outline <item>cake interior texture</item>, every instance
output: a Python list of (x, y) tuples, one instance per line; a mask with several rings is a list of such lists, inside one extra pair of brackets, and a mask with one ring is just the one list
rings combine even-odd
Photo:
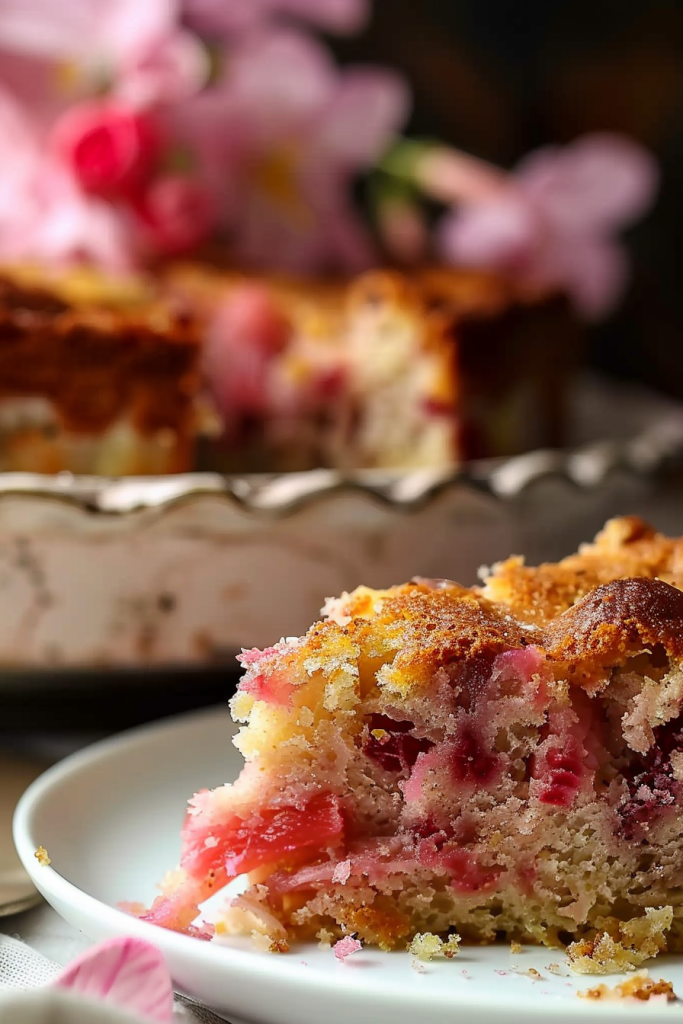
[[(683, 595), (683, 541), (664, 538), (635, 517), (611, 520), (593, 543), (557, 564), (529, 567), (515, 557), (486, 571), (481, 587), (465, 588), (449, 581), (421, 580), (379, 592), (363, 588), (326, 603), (325, 618), (301, 638), (284, 639), (268, 650), (243, 652), (244, 677), (231, 705), (235, 719), (245, 723), (236, 741), (246, 760), (237, 782), (192, 796), (183, 828), (181, 866), (168, 875), (146, 919), (208, 937), (250, 932), (281, 949), (298, 938), (355, 936), (384, 948), (404, 948), (417, 933), (459, 934), (466, 940), (489, 943), (500, 937), (555, 946), (577, 939), (588, 952), (596, 934), (633, 945), (656, 924), (671, 952), (683, 950)], [(224, 899), (219, 917), (203, 923), (200, 906), (238, 876), (246, 876), (246, 892)]]

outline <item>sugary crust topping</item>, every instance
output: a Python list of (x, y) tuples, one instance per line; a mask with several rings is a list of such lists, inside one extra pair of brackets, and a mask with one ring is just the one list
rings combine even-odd
[(568, 557), (557, 563), (546, 563), (536, 567), (526, 566), (521, 558), (515, 556), (494, 567), (482, 592), (493, 601), (503, 603), (520, 620), (541, 625), (566, 610), (597, 587), (618, 578), (631, 577), (659, 578), (678, 586), (677, 578), (683, 581), (683, 539), (673, 540), (655, 532), (650, 526), (637, 517), (624, 517), (609, 521), (592, 545), (584, 545), (577, 554)]
[(623, 662), (631, 655), (660, 644), (669, 656), (683, 657), (683, 592), (659, 576), (675, 579), (677, 562), (683, 557), (683, 541), (673, 541), (658, 535), (637, 519), (623, 519), (610, 522), (592, 545), (558, 564), (530, 568), (513, 561), (499, 567), (484, 588), (465, 588), (446, 580), (422, 580), (378, 592), (363, 587), (333, 603), (334, 619), (314, 625), (296, 651), (276, 655), (270, 664), (273, 668), (318, 654), (327, 659), (348, 658), (355, 649), (380, 658), (392, 657), (391, 673), (394, 683), (404, 678), (406, 687), (429, 681), (438, 667), (460, 661), (467, 662), (467, 688), (477, 687), (477, 672), (486, 680), (495, 656), (503, 650), (533, 646), (573, 684), (593, 689), (609, 667)]
[(660, 643), (668, 655), (680, 657), (683, 653), (683, 636), (680, 630), (683, 619), (683, 593), (662, 580), (637, 577), (615, 580), (597, 587), (543, 629), (543, 645), (552, 661), (566, 662), (572, 669), (581, 662), (583, 682), (587, 682), (593, 674), (609, 664), (618, 663), (631, 652), (649, 649)]

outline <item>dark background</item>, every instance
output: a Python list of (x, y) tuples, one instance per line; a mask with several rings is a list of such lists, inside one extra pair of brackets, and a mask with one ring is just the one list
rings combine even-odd
[(683, 398), (683, 289), (681, 252), (683, 213), (683, 0), (456, 0), (375, 0), (373, 20), (361, 37), (334, 43), (342, 59), (371, 61), (400, 68), (413, 85), (415, 104), (410, 130), (413, 134), (436, 137), (506, 167), (540, 144), (566, 142), (583, 133), (598, 130), (623, 131), (653, 150), (661, 164), (663, 183), (655, 211), (626, 237), (634, 259), (633, 282), (619, 314), (590, 332), (591, 362), (619, 377), (636, 379)]

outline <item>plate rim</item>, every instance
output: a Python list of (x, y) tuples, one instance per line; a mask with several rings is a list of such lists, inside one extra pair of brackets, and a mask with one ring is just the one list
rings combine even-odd
[[(20, 799), (13, 818), (13, 835), (18, 854), (28, 874), (45, 899), (63, 916), (50, 897), (76, 908), (81, 918), (100, 921), (110, 935), (133, 935), (157, 945), (173, 969), (173, 960), (194, 964), (198, 960), (207, 960), (225, 976), (227, 992), (231, 976), (239, 975), (244, 983), (259, 983), (267, 972), (286, 995), (296, 996), (304, 991), (309, 998), (341, 998), (352, 1011), (361, 999), (366, 1010), (387, 1008), (389, 1003), (374, 971), (347, 973), (346, 965), (339, 965), (340, 971), (325, 975), (314, 972), (303, 974), (296, 970), (301, 960), (205, 942), (139, 920), (86, 892), (65, 878), (51, 865), (40, 865), (34, 855), (39, 843), (33, 831), (34, 819), (54, 789), (68, 782), (69, 777), (162, 733), (181, 732), (190, 726), (200, 728), (219, 713), (233, 726), (226, 706), (218, 705), (135, 727), (87, 746), (49, 768), (31, 784)], [(512, 1020), (536, 1019), (554, 1012), (557, 1021), (578, 1017), (585, 1021), (642, 1013), (641, 1005), (630, 1006), (623, 1001), (574, 1004), (552, 993), (542, 999), (525, 998), (519, 1001), (513, 993), (498, 992), (495, 985), (485, 994), (477, 988), (454, 989), (451, 997), (442, 989), (423, 986), (401, 990), (401, 999), (411, 1013), (432, 1009), (441, 1013), (505, 1011)], [(671, 1013), (668, 1005), (649, 1005), (647, 1016), (657, 1018)], [(179, 794), (180, 801), (185, 801), (190, 794)]]

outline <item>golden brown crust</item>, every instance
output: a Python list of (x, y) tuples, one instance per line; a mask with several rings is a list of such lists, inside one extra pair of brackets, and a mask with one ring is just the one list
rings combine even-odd
[(683, 635), (680, 630), (683, 619), (683, 592), (658, 579), (635, 577), (615, 580), (597, 587), (570, 608), (548, 624), (543, 631), (543, 645), (551, 659), (575, 666), (580, 662), (585, 666), (584, 677), (610, 664), (620, 662), (627, 654), (661, 645), (668, 655), (679, 657), (683, 654)]
[(199, 337), (188, 316), (152, 304), (126, 309), (94, 304), (87, 306), (69, 305), (56, 290), (23, 286), (6, 277), (0, 280), (0, 398), (36, 396), (50, 400), (58, 411), (67, 431), (89, 433), (101, 431), (125, 412), (139, 432), (149, 434), (169, 428), (182, 435), (190, 432), (193, 418), (193, 400), (199, 388)]
[(521, 558), (514, 557), (496, 566), (483, 591), (493, 601), (506, 605), (512, 614), (522, 621), (541, 625), (560, 614), (598, 586), (622, 577), (660, 578), (675, 585), (677, 574), (683, 581), (683, 540), (673, 540), (655, 532), (652, 528), (637, 517), (625, 517), (609, 521), (592, 545), (585, 545), (578, 554), (572, 555), (557, 563), (546, 563), (536, 567), (526, 566)]
[[(362, 588), (342, 601), (335, 613), (338, 622), (349, 620), (343, 627), (344, 636), (364, 649), (377, 649), (380, 640), (395, 651), (391, 673), (416, 682), (427, 681), (439, 666), (459, 662), (466, 664), (465, 688), (472, 696), (486, 680), (496, 653), (534, 645), (572, 684), (593, 688), (613, 665), (622, 664), (632, 655), (659, 645), (670, 656), (683, 658), (683, 592), (657, 576), (671, 575), (681, 552), (681, 542), (660, 536), (639, 520), (629, 519), (610, 522), (591, 547), (557, 565), (543, 565), (535, 569), (511, 561), (498, 569), (485, 588), (466, 589), (449, 581), (419, 581), (376, 593)], [(306, 646), (309, 651), (330, 642), (330, 631), (340, 629), (336, 623), (322, 623), (309, 633)]]
[(671, 982), (660, 979), (656, 981), (648, 977), (645, 971), (635, 976), (617, 984), (612, 987), (602, 984), (587, 990), (577, 992), (578, 997), (594, 1001), (615, 1000), (630, 1000), (647, 1001), (656, 997), (667, 1002), (677, 1001), (677, 997)]

